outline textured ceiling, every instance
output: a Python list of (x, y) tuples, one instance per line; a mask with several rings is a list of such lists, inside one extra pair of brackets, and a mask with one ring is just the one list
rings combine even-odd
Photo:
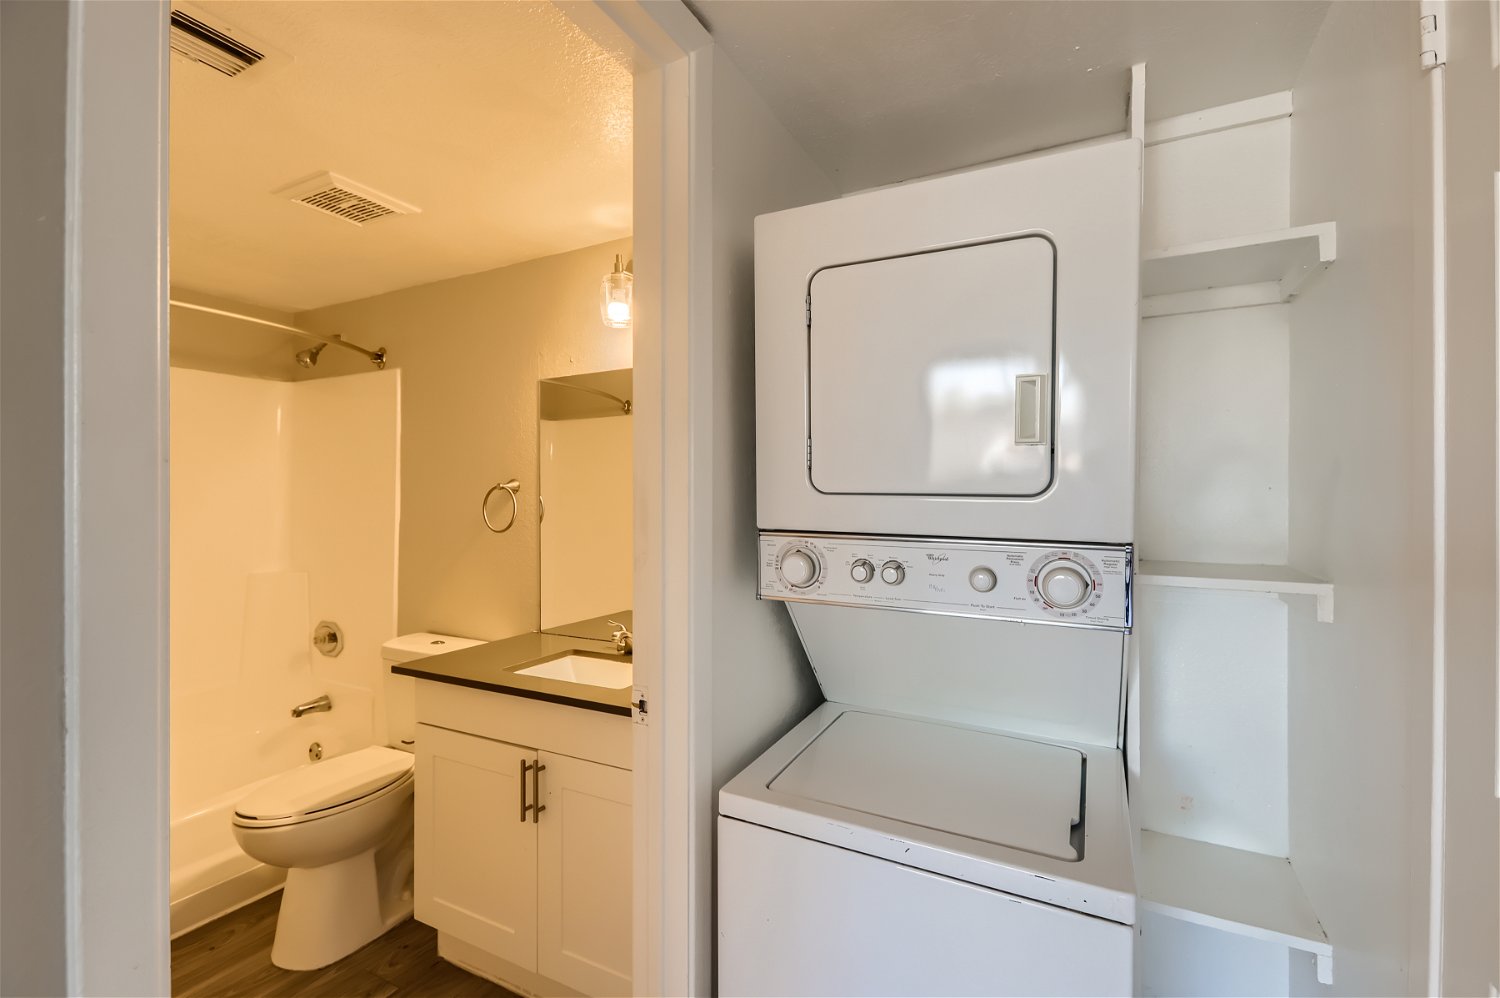
[(1148, 62), (1146, 114), (1155, 119), (1291, 88), (1328, 7), (1326, 0), (1143, 0), (839, 0), (689, 0), (692, 9), (793, 135), (845, 192), (903, 180), (1123, 130), (1131, 64)]
[[(268, 61), (232, 79), (174, 54), (171, 67), (171, 265), (173, 285), (293, 313), (618, 239), (631, 232), (631, 81), (628, 69), (611, 60), (561, 12), (548, 3), (330, 0), (220, 0), (191, 6), (272, 50)], [(387, 218), (359, 227), (270, 193), (325, 169), (422, 209), (420, 214)]]

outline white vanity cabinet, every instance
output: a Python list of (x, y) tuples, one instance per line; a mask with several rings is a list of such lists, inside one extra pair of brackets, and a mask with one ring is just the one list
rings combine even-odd
[(537, 893), (539, 923), (537, 955), (539, 973), (590, 995), (627, 994), (631, 991), (632, 912), (631, 889), (632, 846), (631, 771), (543, 751), (541, 781), (545, 809), (538, 824)]
[[(461, 943), (465, 956), (452, 959), (514, 988), (545, 994), (553, 983), (588, 996), (630, 994), (632, 987), (630, 721), (625, 717), (437, 683), (418, 683), (415, 809), (415, 918), (439, 930), (440, 953), (447, 936)], [(498, 961), (476, 959), (475, 950)]]

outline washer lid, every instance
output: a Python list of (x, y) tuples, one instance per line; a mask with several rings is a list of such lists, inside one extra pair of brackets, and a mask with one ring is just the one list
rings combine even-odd
[(850, 710), (840, 715), (769, 784), (769, 789), (903, 823), (1067, 861), (1079, 860), (1072, 833), (1081, 816), (1084, 755), (1076, 749), (939, 723)]
[(351, 753), (301, 767), (274, 779), (253, 791), (236, 806), (236, 813), (243, 817), (262, 820), (283, 818), (316, 812), (355, 800), (391, 785), (413, 768), (412, 754), (381, 746), (372, 746)]

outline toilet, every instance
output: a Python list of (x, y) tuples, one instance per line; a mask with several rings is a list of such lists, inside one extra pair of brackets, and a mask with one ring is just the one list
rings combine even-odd
[(321, 968), (357, 950), (412, 914), (414, 683), (389, 674), (391, 664), (478, 645), (475, 640), (422, 632), (396, 638), (382, 648), (390, 738), (397, 747), (371, 746), (297, 768), (256, 788), (237, 804), (232, 819), (234, 838), (250, 857), (288, 870), (271, 954), (274, 965), (291, 971)]

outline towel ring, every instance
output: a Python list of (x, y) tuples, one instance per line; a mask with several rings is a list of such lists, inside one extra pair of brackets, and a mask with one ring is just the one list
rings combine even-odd
[[(487, 528), (494, 533), (503, 533), (509, 530), (514, 525), (518, 512), (518, 505), (517, 494), (520, 488), (520, 484), (518, 480), (513, 479), (507, 482), (494, 485), (486, 493), (481, 505), (481, 514)], [(488, 514), (488, 504), (491, 497), (497, 492), (504, 490), (508, 494), (512, 504), (511, 517), (504, 526), (498, 527), (492, 522)]]

